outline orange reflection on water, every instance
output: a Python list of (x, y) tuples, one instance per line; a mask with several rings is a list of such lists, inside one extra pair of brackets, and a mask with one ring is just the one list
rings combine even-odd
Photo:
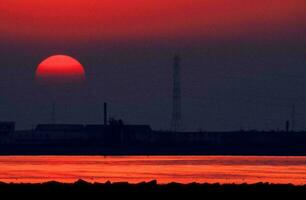
[(274, 157), (252, 156), (137, 156), (115, 157), (91, 156), (2, 156), (0, 159), (0, 181), (7, 182), (28, 182), (32, 183), (49, 181), (52, 180), (64, 182), (73, 182), (79, 179), (83, 179), (92, 182), (104, 182), (108, 181), (115, 182), (125, 182), (136, 183), (155, 179), (160, 183), (178, 182), (183, 183), (198, 182), (217, 183), (255, 183), (260, 182), (283, 183), (290, 183), (298, 185), (306, 184), (306, 157)]

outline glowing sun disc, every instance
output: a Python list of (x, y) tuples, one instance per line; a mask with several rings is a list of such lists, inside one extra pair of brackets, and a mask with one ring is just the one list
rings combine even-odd
[(79, 82), (85, 80), (85, 71), (83, 66), (80, 62), (73, 58), (69, 56), (65, 55), (54, 55), (47, 58), (41, 62), (38, 66), (36, 70), (35, 75), (36, 80), (40, 81), (41, 82), (53, 83), (54, 82), (58, 83), (67, 82)]

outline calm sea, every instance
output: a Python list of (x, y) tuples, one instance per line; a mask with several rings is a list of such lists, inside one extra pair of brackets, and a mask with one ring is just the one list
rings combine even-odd
[(197, 182), (220, 183), (252, 183), (261, 182), (302, 184), (306, 184), (306, 157), (276, 157), (254, 156), (241, 156), (237, 157), (227, 156), (140, 156), (114, 157), (91, 156), (2, 156), (0, 158), (0, 181), (5, 182), (32, 182), (43, 182), (52, 180), (64, 182), (73, 182), (79, 179), (83, 179), (92, 182), (104, 182), (108, 181), (115, 182), (127, 182), (136, 183), (144, 181), (156, 180), (160, 183), (178, 182), (183, 183)]

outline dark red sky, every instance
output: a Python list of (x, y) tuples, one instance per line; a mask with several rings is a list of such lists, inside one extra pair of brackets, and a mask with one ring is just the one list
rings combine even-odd
[(0, 36), (4, 38), (30, 40), (57, 41), (61, 40), (88, 41), (135, 39), (146, 39), (177, 38), (205, 40), (241, 37), (245, 38), (260, 37), (264, 34), (269, 39), (282, 36), (294, 35), (306, 26), (306, 2), (302, 0), (258, 0), (254, 1), (238, 0), (85, 0), (0, 0)]
[(296, 104), (296, 126), (300, 129), (306, 129), (306, 31), (306, 1), (302, 0), (0, 0), (0, 120), (15, 120), (18, 127), (30, 127), (34, 124), (50, 122), (50, 112), (53, 99), (43, 88), (38, 88), (34, 80), (35, 70), (41, 61), (54, 54), (67, 54), (77, 59), (84, 66), (86, 73), (86, 83), (82, 89), (74, 89), (69, 92), (63, 91), (61, 99), (57, 103), (59, 122), (74, 123), (101, 123), (101, 108), (104, 101), (110, 102), (110, 117), (121, 118), (128, 123), (150, 123), (155, 129), (170, 128), (173, 54), (180, 53), (182, 58), (183, 128), (188, 129), (218, 130), (249, 129), (275, 129), (284, 127), (284, 122), (290, 118), (292, 103)]

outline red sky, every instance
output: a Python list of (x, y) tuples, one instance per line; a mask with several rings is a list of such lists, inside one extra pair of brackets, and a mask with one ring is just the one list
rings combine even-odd
[(306, 2), (302, 0), (258, 0), (254, 1), (242, 0), (0, 0), (0, 37), (7, 39), (41, 40), (45, 41), (58, 40), (99, 40), (169, 38), (199, 38), (203, 40), (226, 38), (254, 37), (258, 36), (272, 39), (278, 36), (295, 36), (305, 31), (306, 21)]

